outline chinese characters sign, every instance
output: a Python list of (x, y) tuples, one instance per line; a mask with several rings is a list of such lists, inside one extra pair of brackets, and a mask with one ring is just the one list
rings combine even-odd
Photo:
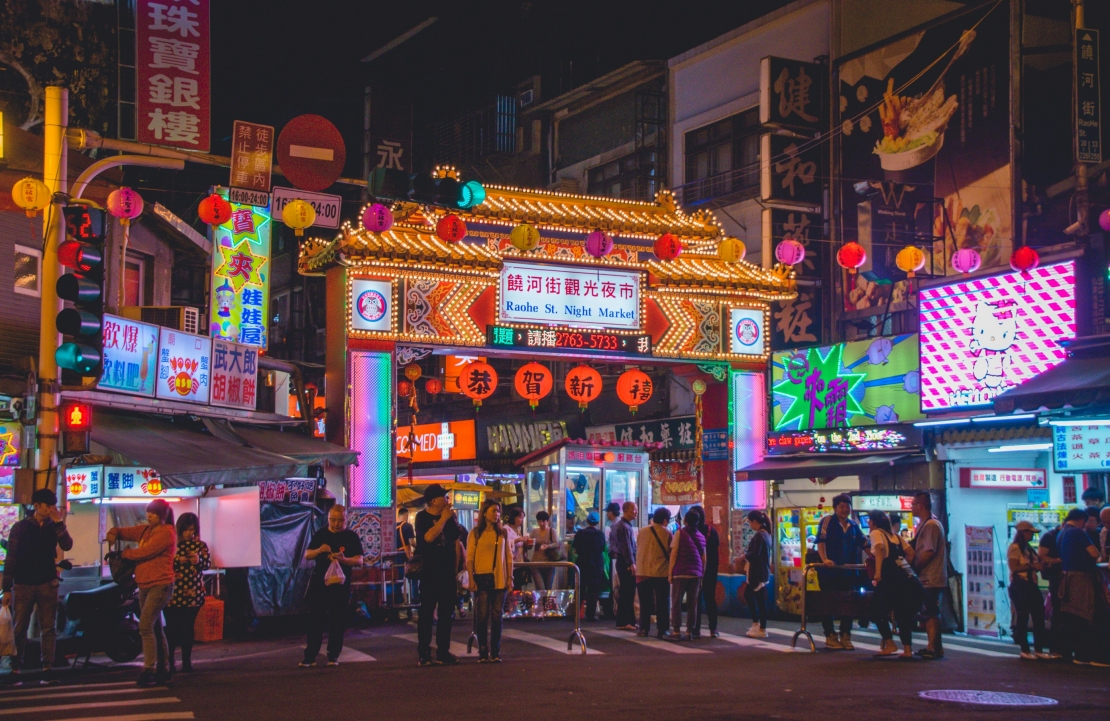
[(1059, 472), (1106, 471), (1110, 466), (1110, 425), (1076, 425), (1053, 425), (1054, 440), (1054, 468)]
[(99, 498), (102, 492), (103, 466), (66, 466), (64, 474), (64, 479), (66, 490), (66, 499), (72, 501)]
[(101, 389), (150, 396), (155, 395), (157, 353), (159, 336), (159, 327), (116, 316), (105, 314), (103, 318), (103, 371), (97, 387)]
[(396, 453), (399, 458), (410, 459), (415, 462), (472, 459), (476, 457), (475, 422), (472, 420), (417, 425), (415, 429), (415, 447), (412, 443), (411, 426), (398, 426), (396, 433)]
[(1075, 338), (1075, 263), (1070, 261), (1036, 268), (1028, 272), (1028, 278), (1017, 272), (920, 290), (920, 310), (922, 387), (921, 408), (927, 412), (962, 406), (987, 405), (998, 395), (1053, 367), (1065, 359), (1066, 354), (1059, 341)]
[(703, 502), (699, 471), (694, 462), (665, 461), (652, 463), (650, 467), (650, 476), (652, 487), (652, 503), (664, 505), (682, 505)]
[(232, 343), (215, 338), (212, 342), (212, 365), (210, 377), (211, 391), (210, 403), (213, 405), (252, 410), (256, 409), (257, 392), (258, 348)]
[(509, 322), (628, 329), (640, 329), (640, 272), (550, 265), (505, 260), (500, 274), (498, 320)]
[(662, 449), (693, 449), (695, 445), (695, 415), (674, 417), (667, 419), (586, 428), (589, 442), (624, 442), (657, 443), (662, 444)]
[(1046, 479), (1046, 471), (1042, 469), (998, 469), (960, 468), (960, 487), (967, 488), (1040, 489), (1047, 488)]
[(124, 466), (104, 466), (103, 471), (103, 494), (104, 498), (122, 497), (143, 498), (166, 497), (192, 497), (202, 495), (204, 488), (186, 488), (168, 489), (164, 487), (159, 474), (155, 469), (148, 467)]
[(909, 424), (884, 427), (873, 426), (860, 428), (772, 432), (767, 435), (767, 455), (786, 455), (804, 453), (820, 453), (869, 452), (895, 450), (920, 446), (922, 441), (920, 431)]
[(209, 400), (211, 339), (163, 327), (160, 334), (160, 345), (156, 396), (163, 399), (184, 401), (207, 404)]
[(488, 327), (487, 342), (494, 346), (556, 350), (627, 353), (637, 355), (651, 355), (651, 337), (647, 335), (623, 335), (605, 332), (562, 330), (524, 329), (496, 325)]
[(265, 481), (259, 482), (259, 500), (263, 502), (286, 503), (314, 503), (317, 484), (316, 478), (291, 478), (280, 481)]
[(892, 424), (922, 418), (919, 402), (920, 384), (916, 335), (901, 335), (802, 350), (773, 353), (772, 359), (772, 429), (776, 431), (798, 431)]
[(136, 139), (140, 142), (207, 152), (210, 148), (210, 29), (209, 0), (163, 1), (139, 0), (135, 5), (136, 18)]
[(268, 344), (267, 318), (269, 301), (271, 236), (272, 219), (268, 210), (232, 202), (232, 213), (228, 221), (214, 229), (210, 328), (212, 337), (265, 349)]
[(230, 183), (232, 187), (258, 191), (262, 193), (269, 193), (271, 184), (271, 171), (273, 159), (274, 127), (235, 120), (233, 126)]
[(1076, 91), (1077, 107), (1076, 114), (1078, 147), (1076, 156), (1080, 162), (1100, 163), (1102, 159), (1101, 142), (1101, 121), (1099, 65), (1099, 35), (1097, 30), (1085, 29), (1077, 29), (1075, 46), (1076, 50)]
[(820, 208), (822, 204), (822, 185), (819, 171), (822, 145), (812, 140), (782, 135), (764, 134), (761, 138), (761, 200), (774, 205), (804, 208)]
[(823, 114), (822, 89), (826, 86), (822, 79), (828, 73), (818, 64), (775, 57), (763, 57), (761, 61), (760, 100), (760, 123), (792, 128), (810, 133), (820, 132), (823, 128), (822, 119)]

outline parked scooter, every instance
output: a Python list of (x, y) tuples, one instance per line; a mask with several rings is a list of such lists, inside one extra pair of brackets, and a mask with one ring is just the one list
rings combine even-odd
[[(91, 589), (67, 593), (59, 615), (59, 625), (64, 621), (64, 628), (57, 641), (58, 650), (67, 656), (74, 655), (87, 663), (92, 654), (101, 651), (118, 664), (133, 661), (143, 650), (137, 622), (141, 610), (138, 603), (138, 589), (133, 578), (123, 584), (112, 582)], [(58, 567), (67, 570), (73, 567), (69, 561), (62, 561)]]

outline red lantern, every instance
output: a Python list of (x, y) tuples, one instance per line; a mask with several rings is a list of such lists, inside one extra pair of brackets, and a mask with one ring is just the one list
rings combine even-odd
[(1028, 246), (1024, 246), (1015, 250), (1011, 255), (1010, 264), (1014, 270), (1020, 272), (1024, 278), (1029, 278), (1029, 271), (1037, 267), (1040, 261), (1039, 254), (1032, 248)]
[(635, 414), (639, 406), (646, 402), (651, 398), (653, 391), (653, 381), (647, 374), (637, 369), (632, 369), (625, 372), (618, 378), (616, 386), (617, 394), (621, 401), (628, 405), (631, 412)]
[(493, 394), (497, 387), (498, 377), (493, 367), (484, 361), (477, 361), (467, 365), (461, 375), (459, 384), (462, 391), (465, 395), (472, 399), (476, 408), (481, 406), (483, 400)]
[(458, 242), (466, 236), (467, 230), (465, 222), (456, 215), (450, 214), (440, 219), (436, 226), (436, 234), (440, 239), (450, 243)]
[(540, 399), (547, 396), (553, 388), (553, 374), (549, 369), (538, 363), (530, 362), (518, 370), (515, 377), (514, 385), (518, 394), (527, 399), (532, 409), (536, 408)]
[(422, 374), (422, 370), (418, 363), (409, 363), (404, 370), (404, 374), (407, 379), (414, 382), (420, 378)]
[(653, 249), (655, 256), (661, 260), (668, 261), (677, 258), (681, 253), (683, 248), (681, 242), (673, 234), (667, 233), (659, 237), (660, 238), (654, 243)]
[(436, 395), (442, 392), (442, 382), (437, 378), (432, 377), (427, 380), (425, 386), (425, 391), (430, 395)]
[(593, 368), (580, 364), (568, 372), (564, 383), (567, 394), (573, 399), (577, 401), (581, 410), (585, 410), (589, 402), (594, 400), (599, 396), (602, 389), (602, 380), (600, 374)]
[(407, 398), (411, 396), (413, 387), (409, 381), (405, 380), (400, 380), (397, 385), (397, 389), (399, 397)]
[(232, 210), (230, 203), (218, 194), (211, 194), (200, 201), (198, 208), (198, 214), (201, 220), (208, 225), (217, 226), (227, 222), (230, 219)]
[(862, 266), (866, 261), (867, 257), (865, 249), (857, 242), (851, 241), (842, 246), (837, 253), (837, 261), (839, 265), (848, 270), (850, 274), (855, 274), (858, 268)]

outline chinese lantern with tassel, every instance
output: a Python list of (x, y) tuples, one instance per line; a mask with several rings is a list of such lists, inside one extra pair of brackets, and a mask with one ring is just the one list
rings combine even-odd
[(438, 221), (436, 227), (436, 235), (442, 240), (449, 243), (455, 243), (460, 241), (467, 235), (467, 228), (465, 222), (455, 214), (448, 214)]
[(682, 243), (672, 233), (665, 233), (656, 240), (653, 247), (654, 254), (659, 260), (668, 261), (677, 258), (682, 252)]
[(785, 265), (792, 266), (799, 264), (804, 260), (806, 254), (805, 247), (798, 241), (792, 238), (786, 238), (775, 248), (775, 256), (777, 260)]
[(952, 257), (951, 262), (953, 269), (965, 275), (972, 273), (979, 269), (981, 265), (981, 257), (978, 251), (972, 248), (963, 248), (955, 252)]
[(578, 402), (580, 410), (585, 410), (588, 404), (599, 396), (602, 389), (602, 379), (597, 370), (585, 365), (579, 365), (568, 372), (564, 383), (567, 394), (574, 400)]
[(143, 211), (143, 200), (137, 192), (128, 187), (122, 187), (110, 193), (107, 200), (107, 207), (109, 212), (120, 220), (121, 225), (128, 226), (131, 220), (138, 217)]
[(392, 212), (389, 207), (379, 203), (373, 203), (366, 207), (362, 215), (362, 223), (364, 228), (368, 231), (376, 233), (384, 232), (388, 230), (392, 227), (394, 220)]
[(1015, 250), (1011, 255), (1010, 264), (1014, 270), (1020, 272), (1023, 278), (1028, 279), (1030, 276), (1029, 272), (1037, 267), (1040, 261), (1039, 255), (1036, 250), (1028, 246), (1024, 246)]
[(513, 228), (510, 233), (510, 242), (518, 251), (527, 252), (533, 250), (538, 244), (540, 237), (538, 230), (533, 226), (527, 223), (521, 223)]
[(535, 411), (539, 401), (550, 393), (553, 387), (553, 375), (547, 367), (535, 362), (530, 362), (519, 369), (515, 375), (514, 386), (517, 393), (529, 401), (530, 407)]
[(653, 391), (653, 383), (650, 376), (638, 369), (632, 369), (625, 372), (618, 378), (616, 386), (617, 394), (621, 401), (629, 406), (629, 410), (635, 415), (639, 407), (651, 398)]
[(230, 203), (218, 194), (211, 194), (200, 201), (198, 208), (198, 214), (202, 222), (212, 226), (216, 226), (224, 224), (231, 218), (232, 209)]
[(295, 199), (286, 204), (282, 211), (282, 218), (285, 225), (293, 229), (298, 237), (303, 236), (304, 229), (312, 226), (316, 219), (316, 213), (312, 205), (305, 201), (300, 199)]
[(12, 189), (12, 198), (16, 205), (24, 210), (28, 217), (32, 217), (51, 204), (51, 195), (47, 186), (41, 180), (28, 176), (16, 182)]
[(914, 278), (917, 271), (924, 267), (926, 259), (924, 252), (915, 246), (905, 246), (896, 256), (896, 264), (898, 268), (906, 273), (908, 278)]
[(436, 395), (442, 392), (443, 387), (441, 381), (437, 378), (428, 378), (425, 384), (425, 390), (428, 395)]
[(743, 242), (736, 238), (724, 238), (718, 245), (718, 255), (722, 261), (729, 263), (736, 263), (742, 261), (746, 254), (746, 248)]
[(498, 381), (497, 373), (491, 365), (483, 361), (477, 361), (467, 365), (461, 375), (459, 384), (462, 392), (473, 400), (475, 408), (480, 407), (484, 399), (492, 395), (496, 389)]
[(599, 229), (588, 234), (585, 243), (586, 251), (592, 256), (596, 258), (601, 258), (607, 255), (613, 249), (613, 238)]
[(858, 269), (867, 261), (867, 255), (865, 249), (858, 242), (850, 241), (842, 246), (838, 251), (836, 258), (839, 265), (848, 270), (849, 274), (855, 275)]

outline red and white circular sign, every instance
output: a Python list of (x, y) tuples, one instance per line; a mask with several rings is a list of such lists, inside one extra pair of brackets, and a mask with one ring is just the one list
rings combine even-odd
[(277, 158), (283, 174), (297, 188), (308, 191), (321, 191), (332, 185), (341, 175), (346, 159), (345, 143), (338, 129), (331, 122), (319, 115), (305, 114), (293, 119), (283, 127), (277, 141)]

